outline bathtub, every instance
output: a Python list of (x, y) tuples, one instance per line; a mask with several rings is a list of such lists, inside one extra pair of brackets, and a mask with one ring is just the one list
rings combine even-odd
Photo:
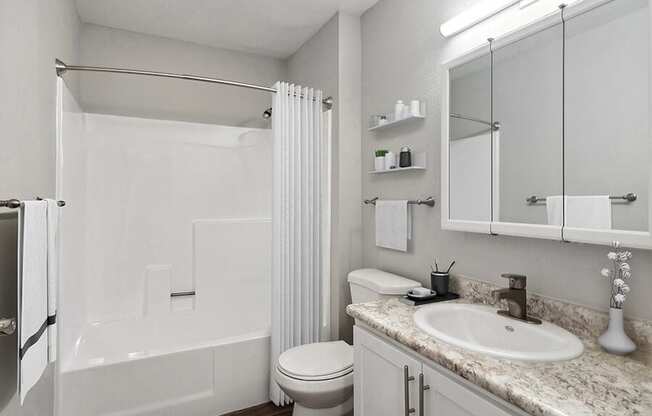
[(85, 327), (75, 345), (74, 352), (67, 361), (60, 364), (60, 376), (56, 387), (58, 416), (157, 416), (162, 415), (213, 416), (267, 402), (269, 395), (269, 326), (248, 333), (238, 333), (238, 327), (253, 328), (245, 313), (241, 319), (229, 319), (210, 313), (184, 311), (148, 318), (91, 324)]

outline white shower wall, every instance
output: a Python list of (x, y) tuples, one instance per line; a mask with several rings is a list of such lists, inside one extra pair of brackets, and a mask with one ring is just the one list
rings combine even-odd
[[(90, 350), (87, 341), (98, 328), (116, 323), (163, 318), (172, 314), (187, 316), (189, 324), (229, 318), (238, 309), (238, 325), (220, 325), (220, 331), (205, 331), (206, 341), (269, 331), (272, 164), (272, 130), (245, 128), (83, 113), (62, 83), (63, 108), (58, 149), (57, 196), (68, 201), (62, 219), (61, 348), (63, 370), (83, 367), (103, 354)], [(170, 292), (194, 291), (197, 296), (170, 298)], [(130, 339), (120, 340), (128, 352)], [(198, 335), (206, 329), (196, 327)]]
[[(229, 242), (196, 240), (204, 227), (215, 227), (211, 220), (229, 218), (269, 218), (271, 211), (272, 168), (270, 131), (188, 123), (91, 114), (86, 114), (84, 126), (88, 149), (87, 184), (87, 228), (86, 233), (88, 291), (87, 304), (89, 321), (98, 322), (142, 316), (150, 307), (156, 309), (156, 300), (148, 299), (144, 290), (153, 278), (173, 292), (189, 291), (206, 282), (198, 282), (196, 256), (205, 244), (219, 246)], [(220, 270), (216, 269), (213, 278), (218, 279)]]

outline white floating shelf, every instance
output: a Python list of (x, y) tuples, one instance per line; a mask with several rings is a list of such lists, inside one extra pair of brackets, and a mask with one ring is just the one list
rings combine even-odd
[(411, 121), (416, 120), (423, 119), (426, 117), (423, 115), (410, 115), (410, 116), (396, 120), (387, 122), (383, 124), (380, 124), (376, 126), (368, 128), (368, 131), (373, 131), (380, 130), (394, 126), (405, 124)]
[(425, 152), (420, 152), (418, 153), (412, 153), (412, 159), (413, 165), (408, 167), (397, 167), (393, 169), (372, 170), (367, 173), (371, 174), (379, 174), (399, 172), (410, 171), (415, 171), (426, 170), (426, 156)]

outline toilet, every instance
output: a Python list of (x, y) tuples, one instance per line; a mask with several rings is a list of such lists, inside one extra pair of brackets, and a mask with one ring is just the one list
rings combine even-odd
[[(287, 350), (279, 356), (274, 373), (274, 378), (280, 387), (294, 402), (293, 416), (340, 416), (353, 414), (353, 347), (343, 341), (334, 341), (301, 345)], [(361, 303), (388, 297), (396, 297), (406, 294), (409, 289), (422, 286), (418, 282), (390, 273), (375, 269), (362, 269), (349, 272), (348, 279), (353, 303)]]

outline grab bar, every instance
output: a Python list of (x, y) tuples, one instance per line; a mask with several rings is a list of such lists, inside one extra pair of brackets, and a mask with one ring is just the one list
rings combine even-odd
[(170, 297), (178, 297), (191, 296), (195, 296), (196, 294), (197, 293), (193, 290), (194, 291), (176, 292), (172, 292), (170, 293)]

